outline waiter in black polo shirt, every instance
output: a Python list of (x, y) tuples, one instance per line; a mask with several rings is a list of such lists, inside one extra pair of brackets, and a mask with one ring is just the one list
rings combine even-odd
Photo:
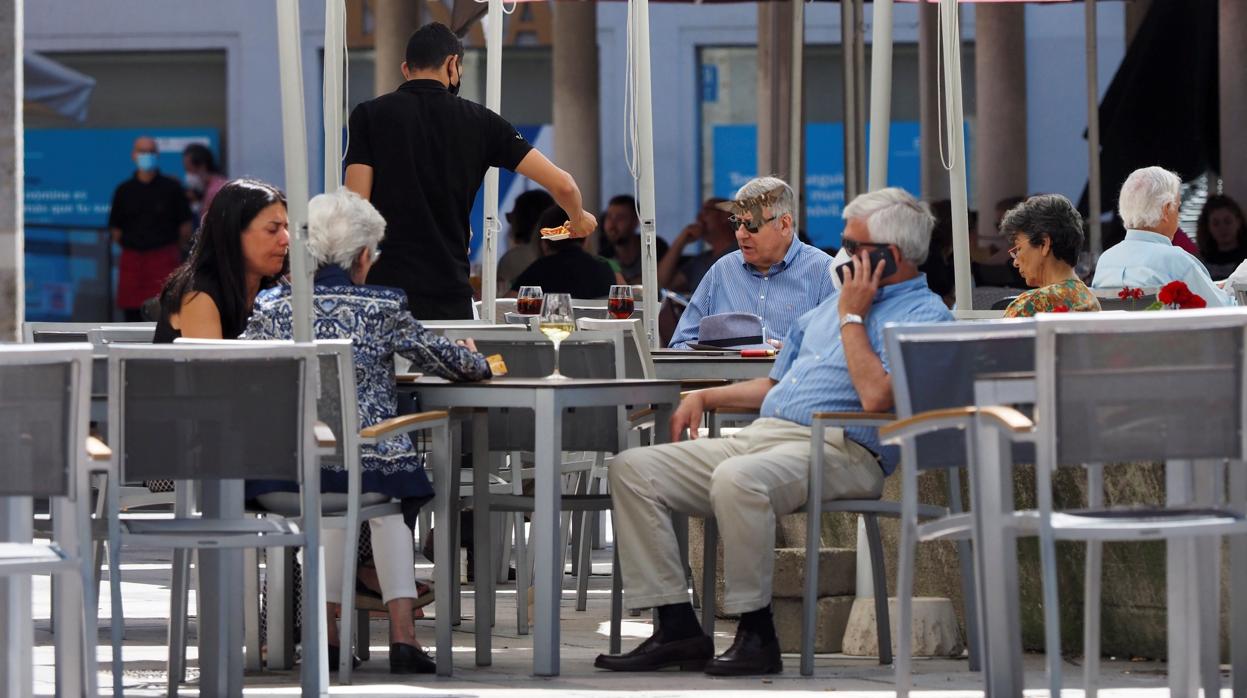
[(185, 193), (178, 181), (162, 174), (157, 168), (157, 143), (152, 137), (140, 136), (133, 145), (132, 158), (136, 166), (135, 174), (116, 188), (111, 202), (108, 224), (113, 242), (119, 244), (122, 250), (119, 266), (116, 302), (127, 321), (141, 321), (141, 304), (159, 294), (165, 280), (181, 262), (181, 250), (189, 243), (192, 230), (192, 213)]
[(530, 178), (548, 190), (567, 215), (573, 237), (587, 237), (596, 227), (596, 217), (584, 210), (580, 192), (573, 178), (536, 150), (504, 119), (478, 104), (458, 97), (464, 51), (461, 40), (443, 24), (431, 23), (417, 30), (408, 41), (402, 72), (406, 82), (393, 92), (357, 105), (350, 117), (345, 186), (371, 201), (387, 221), (387, 232), (367, 282), (405, 290), (412, 313), (420, 320), (472, 318), (472, 289), (469, 283), (469, 214), (488, 167), (503, 167)]

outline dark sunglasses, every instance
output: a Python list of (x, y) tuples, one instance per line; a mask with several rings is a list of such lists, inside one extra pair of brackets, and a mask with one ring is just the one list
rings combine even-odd
[(851, 256), (856, 256), (859, 250), (863, 247), (888, 247), (889, 243), (884, 243), (862, 242), (846, 238), (842, 239), (842, 248)]
[(729, 220), (734, 230), (738, 229), (743, 225), (749, 234), (757, 234), (761, 227), (781, 217), (777, 215), (767, 218), (759, 222), (754, 220), (748, 220), (735, 215), (731, 215)]

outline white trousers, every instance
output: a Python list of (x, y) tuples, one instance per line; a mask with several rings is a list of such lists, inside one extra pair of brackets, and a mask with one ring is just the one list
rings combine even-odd
[[(400, 598), (416, 598), (418, 594), (414, 574), (414, 536), (399, 514), (369, 519), (374, 565), (377, 571), (384, 602)], [(343, 528), (321, 528), (321, 537), (325, 567), (326, 597), (331, 604), (339, 602), (343, 581), (343, 559), (345, 552), (345, 532)], [(289, 516), (298, 514), (298, 494), (289, 492), (273, 492), (256, 497), (260, 504), (270, 511)], [(322, 493), (322, 507), (328, 511), (346, 511), (346, 495), (341, 493)], [(377, 494), (363, 494), (360, 505), (367, 506), (387, 501), (388, 497)]]
[[(810, 461), (810, 428), (787, 420), (762, 418), (728, 438), (707, 438), (628, 450), (616, 456), (609, 469), (615, 524), (627, 607), (646, 608), (689, 601), (684, 563), (681, 559), (671, 517), (673, 512), (715, 518), (724, 548), (725, 612), (735, 614), (761, 609), (771, 603), (776, 516), (790, 513), (805, 505)], [(831, 498), (878, 498), (885, 476), (876, 458), (867, 449), (845, 437), (842, 428), (826, 428), (824, 452), (824, 492)]]

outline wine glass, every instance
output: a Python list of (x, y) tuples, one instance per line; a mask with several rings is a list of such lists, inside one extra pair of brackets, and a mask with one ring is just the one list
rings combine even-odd
[(543, 289), (539, 286), (521, 286), (518, 293), (516, 311), (518, 314), (531, 316), (540, 315), (543, 295)]
[(628, 319), (632, 314), (634, 310), (634, 303), (631, 286), (627, 285), (612, 285), (608, 297), (608, 312), (612, 319)]
[(545, 295), (542, 300), (541, 315), (539, 323), (539, 330), (553, 342), (555, 359), (553, 372), (545, 378), (552, 379), (567, 379), (559, 371), (559, 351), (560, 343), (570, 335), (574, 328), (574, 318), (570, 293), (553, 293)]

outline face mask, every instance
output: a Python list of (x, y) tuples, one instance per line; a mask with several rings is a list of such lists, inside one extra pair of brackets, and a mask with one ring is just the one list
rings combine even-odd
[(203, 191), (204, 185), (202, 177), (196, 173), (187, 172), (184, 177), (184, 181), (186, 188), (195, 191)]
[(833, 285), (838, 292), (841, 288), (843, 283), (840, 275), (837, 269), (844, 264), (849, 264), (853, 261), (851, 255), (842, 247), (834, 257), (829, 267), (829, 272), (833, 281)]
[(448, 72), (448, 92), (452, 95), (458, 95), (460, 90), (462, 78), (461, 72), (462, 70), (462, 65), (460, 62), (459, 72), (460, 70), (460, 78), (459, 82), (455, 83), (451, 83), (450, 80), (449, 69)]
[(139, 170), (144, 171), (151, 171), (156, 169), (157, 163), (157, 154), (148, 152), (137, 153), (136, 163)]
[(459, 94), (461, 83), (448, 84), (448, 90), (449, 94), (457, 96)]

